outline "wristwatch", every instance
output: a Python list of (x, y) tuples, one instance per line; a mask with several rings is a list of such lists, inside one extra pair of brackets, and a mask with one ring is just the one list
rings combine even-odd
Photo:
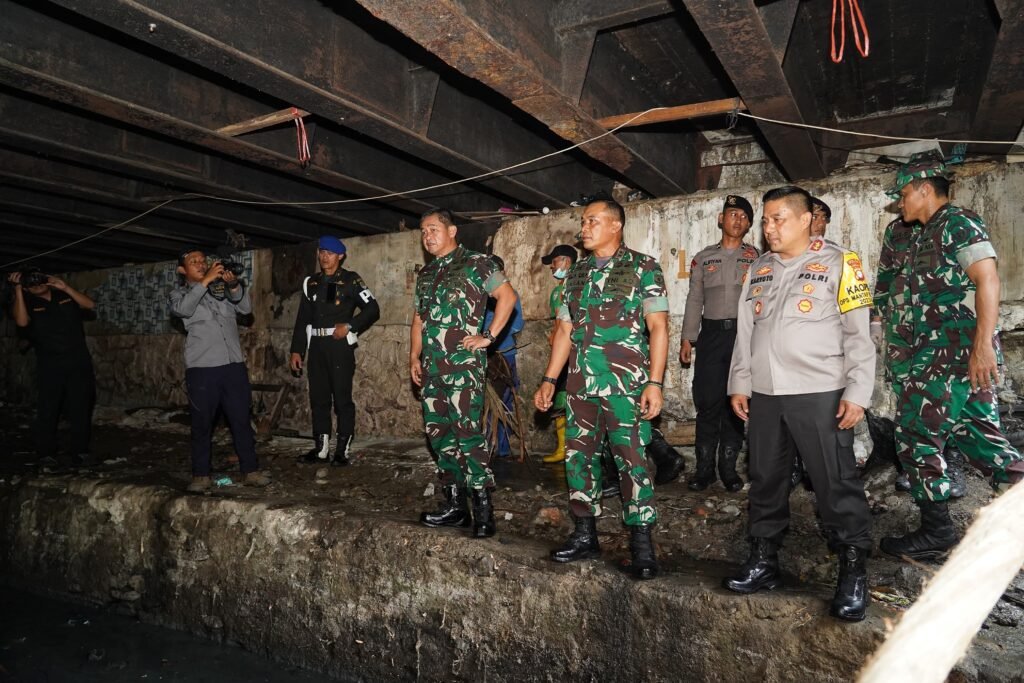
[(496, 342), (494, 337), (490, 332), (489, 330), (486, 330), (481, 333), (482, 338), (483, 337), (492, 343)]

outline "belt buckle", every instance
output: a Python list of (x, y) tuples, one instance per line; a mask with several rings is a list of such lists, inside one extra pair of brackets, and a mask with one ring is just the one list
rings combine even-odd
[(735, 326), (735, 321), (731, 319), (725, 319), (721, 321), (722, 329), (725, 330), (732, 330)]

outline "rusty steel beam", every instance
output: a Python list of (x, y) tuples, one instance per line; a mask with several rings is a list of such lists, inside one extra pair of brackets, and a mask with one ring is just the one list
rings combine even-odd
[[(258, 202), (287, 201), (307, 201), (311, 199), (334, 199), (334, 195), (313, 193), (304, 187), (290, 187), (279, 179), (268, 178), (260, 172), (243, 166), (226, 166), (227, 162), (208, 159), (203, 153), (182, 149), (170, 160), (163, 158), (168, 151), (158, 140), (66, 112), (51, 110), (40, 104), (14, 97), (0, 98), (0, 142), (31, 152), (44, 151), (52, 156), (87, 164), (100, 169), (110, 169), (131, 177), (147, 179), (165, 185), (164, 196), (194, 192), (214, 196)], [(379, 226), (346, 216), (311, 208), (258, 206), (264, 227), (270, 229), (278, 222), (284, 232), (294, 238), (307, 239), (314, 235), (317, 228), (366, 233), (384, 232)]]
[[(709, 43), (750, 112), (755, 115), (795, 123), (805, 122), (792, 90), (775, 55), (772, 40), (753, 0), (682, 0)], [(809, 133), (803, 129), (758, 121), (758, 127), (790, 180), (818, 178), (825, 176), (823, 165)]]
[[(1024, 0), (996, 0), (1001, 22), (993, 53), (985, 75), (979, 103), (972, 122), (970, 138), (982, 140), (1015, 140), (1024, 122)], [(969, 148), (975, 153), (1003, 155), (1009, 152), (1012, 145), (973, 145)]]
[[(83, 223), (90, 218), (92, 223), (99, 226), (121, 223), (153, 207), (157, 203), (134, 198), (123, 186), (140, 185), (143, 190), (156, 190), (161, 188), (126, 180), (118, 175), (52, 159), (44, 159), (7, 148), (2, 150), (4, 163), (0, 167), (0, 199), (23, 202), (80, 215)], [(165, 238), (217, 243), (223, 241), (226, 229), (245, 234), (264, 247), (296, 241), (264, 230), (260, 224), (261, 215), (254, 211), (229, 207), (221, 203), (192, 201), (171, 204), (145, 216), (140, 224)], [(123, 229), (131, 233), (139, 223), (132, 222)]]
[(42, 268), (47, 272), (66, 272), (107, 267), (116, 263), (112, 260), (68, 254), (64, 252), (36, 257), (40, 253), (40, 249), (27, 246), (15, 246), (0, 242), (0, 269), (10, 269), (32, 265), (65, 264), (57, 268)]
[[(564, 93), (555, 84), (561, 81), (560, 56), (552, 53), (541, 38), (528, 31), (510, 29), (498, 11), (485, 15), (478, 5), (479, 14), (470, 16), (456, 0), (357, 0), (363, 7), (407, 36), (448, 64), (506, 97), (517, 107), (544, 124), (562, 138), (577, 143), (592, 139), (606, 132), (594, 118), (578, 104), (575, 98)], [(581, 151), (619, 173), (652, 195), (681, 194), (685, 189), (616, 136), (607, 136), (582, 146)]]
[[(227, 155), (239, 161), (255, 163), (263, 168), (291, 175), (342, 191), (354, 197), (365, 196), (380, 196), (392, 193), (391, 189), (377, 186), (314, 164), (306, 168), (301, 167), (295, 158), (233, 137), (236, 133), (210, 130), (165, 114), (17, 64), (0, 57), (0, 84), (71, 106), (186, 143)], [(397, 197), (388, 201), (396, 208), (416, 215), (429, 208), (430, 204), (412, 198)]]
[(562, 32), (589, 29), (597, 31), (609, 29), (627, 24), (667, 15), (675, 12), (676, 8), (671, 0), (559, 0), (552, 9), (552, 24), (556, 31)]
[[(192, 2), (161, 2), (159, 9), (145, 5), (155, 0), (50, 0), (57, 5), (186, 60), (352, 130), (397, 151), (398, 156), (412, 155), (431, 167), (465, 178), (492, 172), (501, 167), (552, 150), (551, 145), (494, 108), (490, 112), (515, 158), (506, 155), (498, 162), (482, 160), (496, 156), (494, 146), (465, 150), (450, 142), (444, 145), (423, 132), (424, 123), (411, 117), (424, 108), (411, 106), (412, 79), (405, 77), (412, 65), (404, 53), (350, 22), (343, 15), (353, 11), (343, 3), (331, 8), (324, 3), (296, 3), (289, 0), (263, 0), (260, 13), (283, 20), (260, 22), (258, 32), (238, 23), (237, 16), (251, 12), (249, 2), (224, 0), (197, 13)], [(476, 181), (474, 185), (526, 204), (564, 206), (582, 184), (589, 184), (589, 170), (564, 164), (557, 168), (549, 166)], [(493, 122), (457, 121), (450, 125), (485, 127)], [(428, 130), (440, 125), (433, 116)]]
[[(72, 222), (65, 220), (57, 220), (41, 215), (37, 215), (34, 207), (15, 202), (0, 202), (0, 225), (10, 230), (28, 231), (63, 238), (67, 241), (79, 239), (95, 232), (94, 226), (90, 223)], [(184, 245), (176, 241), (145, 234), (127, 234), (119, 229), (103, 234), (101, 244), (130, 248), (136, 259), (141, 251), (148, 252), (153, 251), (176, 255)]]

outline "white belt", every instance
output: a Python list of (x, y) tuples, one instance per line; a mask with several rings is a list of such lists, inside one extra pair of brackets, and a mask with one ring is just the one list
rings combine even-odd
[(310, 335), (316, 337), (333, 336), (335, 330), (334, 326), (329, 328), (311, 328)]

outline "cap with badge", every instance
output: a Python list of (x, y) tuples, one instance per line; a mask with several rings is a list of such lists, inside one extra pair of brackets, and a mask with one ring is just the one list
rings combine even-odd
[(573, 263), (575, 263), (578, 257), (578, 253), (575, 248), (570, 245), (564, 244), (559, 244), (552, 249), (550, 253), (545, 256), (543, 256), (541, 260), (544, 265), (550, 265), (554, 259), (562, 256), (570, 258)]
[(830, 222), (832, 213), (830, 208), (822, 199), (815, 197), (811, 198), (812, 211), (815, 209), (820, 209), (824, 213), (826, 218), (826, 222)]
[(339, 238), (332, 236), (321, 236), (318, 241), (318, 247), (319, 249), (341, 255), (346, 254), (347, 249)]
[(913, 154), (908, 161), (899, 168), (894, 186), (887, 190), (885, 194), (894, 199), (899, 199), (902, 188), (916, 180), (933, 177), (939, 177), (950, 181), (953, 176), (953, 172), (949, 170), (940, 151), (935, 150)]
[(743, 211), (747, 217), (749, 222), (753, 223), (753, 210), (751, 204), (743, 197), (736, 195), (727, 195), (722, 213), (724, 214), (728, 209), (738, 209)]

